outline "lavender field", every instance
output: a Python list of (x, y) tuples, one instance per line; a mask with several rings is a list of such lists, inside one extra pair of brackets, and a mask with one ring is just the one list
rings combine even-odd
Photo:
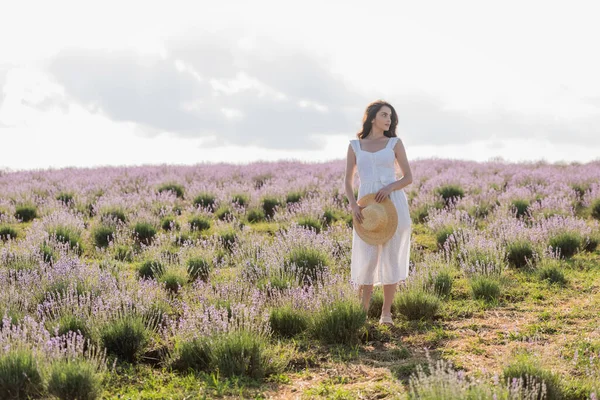
[(362, 311), (357, 292), (349, 280), (352, 220), (343, 185), (345, 161), (316, 164), (289, 162), (230, 165), (163, 166), (0, 172), (0, 348), (0, 399), (42, 398), (187, 399), (205, 398), (442, 399), (596, 399), (600, 391), (600, 163), (566, 164), (418, 160), (411, 163), (414, 182), (406, 188), (413, 222), (410, 277), (398, 291), (393, 305), (394, 327), (378, 325), (383, 295), (376, 289), (369, 313)]

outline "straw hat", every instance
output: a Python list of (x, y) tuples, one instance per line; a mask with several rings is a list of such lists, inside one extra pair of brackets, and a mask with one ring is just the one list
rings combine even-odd
[(383, 244), (393, 236), (396, 230), (398, 221), (398, 217), (396, 209), (390, 198), (386, 197), (383, 201), (379, 202), (375, 200), (375, 193), (371, 193), (360, 198), (357, 202), (360, 206), (367, 206), (361, 210), (363, 218), (363, 224), (358, 223), (354, 214), (352, 215), (354, 228), (361, 239), (370, 244), (374, 245), (379, 244)]

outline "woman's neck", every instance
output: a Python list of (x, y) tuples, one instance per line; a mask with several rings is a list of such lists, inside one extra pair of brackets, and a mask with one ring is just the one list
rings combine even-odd
[(375, 140), (380, 139), (386, 137), (383, 132), (381, 133), (374, 133), (372, 130), (368, 135), (363, 138), (364, 139), (371, 140)]

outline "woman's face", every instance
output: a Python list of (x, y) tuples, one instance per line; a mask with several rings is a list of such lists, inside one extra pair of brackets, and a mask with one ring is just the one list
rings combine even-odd
[(386, 106), (382, 106), (377, 113), (374, 121), (373, 126), (384, 131), (388, 131), (390, 127), (392, 114), (390, 107)]

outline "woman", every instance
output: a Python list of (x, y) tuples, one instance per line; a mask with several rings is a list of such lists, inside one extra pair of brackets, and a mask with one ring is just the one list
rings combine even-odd
[[(411, 223), (407, 198), (403, 189), (412, 182), (412, 176), (402, 141), (396, 135), (398, 118), (394, 108), (387, 102), (379, 100), (369, 104), (364, 113), (362, 130), (356, 134), (358, 139), (351, 140), (348, 147), (345, 180), (345, 189), (355, 220), (362, 224), (362, 207), (358, 205), (352, 186), (356, 169), (360, 179), (358, 198), (370, 193), (376, 193), (375, 199), (379, 202), (389, 197), (395, 206), (398, 214), (398, 225), (393, 237), (383, 244), (371, 245), (361, 239), (353, 227), (353, 236), (351, 262), (351, 277), (353, 282), (359, 284), (359, 291), (364, 309), (368, 311), (374, 285), (383, 285), (384, 299), (380, 323), (392, 324), (391, 307), (398, 282), (403, 281), (407, 278), (409, 270)], [(396, 160), (403, 174), (402, 179), (396, 180), (395, 165)]]

